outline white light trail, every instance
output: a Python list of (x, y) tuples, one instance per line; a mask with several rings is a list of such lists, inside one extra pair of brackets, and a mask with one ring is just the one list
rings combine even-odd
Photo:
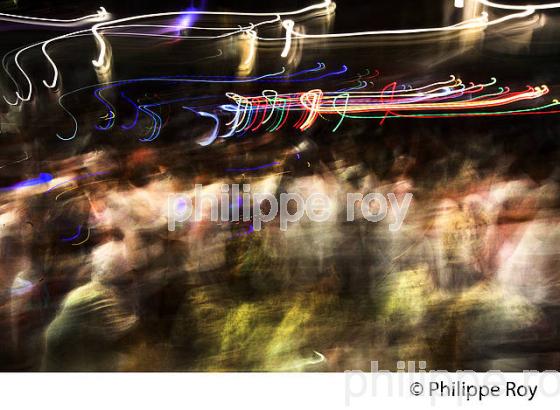
[(292, 34), (294, 26), (294, 21), (289, 19), (283, 21), (282, 24), (286, 31), (286, 39), (285, 46), (281, 54), (282, 59), (287, 57), (291, 47), (292, 38)]
[(24, 16), (2, 13), (0, 13), (0, 20), (12, 22), (20, 24), (28, 24), (45, 26), (64, 27), (71, 27), (89, 23), (95, 23), (104, 21), (108, 19), (110, 15), (109, 14), (104, 7), (100, 7), (96, 14), (92, 14), (72, 19), (56, 19)]
[(546, 10), (551, 9), (560, 8), (560, 2), (553, 3), (541, 4), (514, 5), (498, 3), (493, 2), (486, 0), (474, 0), (479, 3), (489, 7), (498, 9), (507, 10), (531, 10), (535, 11), (540, 10)]
[[(316, 34), (307, 34), (294, 30), (295, 22), (290, 18), (282, 18), (301, 15), (313, 11), (323, 11), (327, 14), (332, 13), (336, 6), (332, 0), (327, 0), (294, 11), (261, 13), (237, 12), (187, 11), (157, 13), (140, 15), (109, 21), (98, 21), (107, 19), (109, 15), (103, 7), (95, 14), (67, 20), (20, 16), (5, 14), (0, 14), (0, 20), (18, 21), (27, 24), (50, 25), (71, 25), (79, 23), (93, 21), (97, 22), (91, 28), (70, 33), (24, 47), (17, 52), (14, 58), (16, 67), (23, 75), (28, 85), (28, 93), (23, 97), (19, 90), (16, 92), (17, 100), (13, 103), (4, 98), (9, 105), (17, 105), (19, 101), (29, 101), (32, 94), (32, 81), (22, 67), (19, 60), (21, 54), (33, 47), (41, 45), (42, 52), (54, 71), (51, 82), (43, 81), (44, 85), (49, 88), (55, 88), (59, 76), (59, 72), (54, 62), (47, 52), (48, 46), (54, 42), (79, 35), (86, 35), (91, 32), (98, 45), (99, 51), (97, 59), (91, 62), (97, 69), (104, 65), (108, 46), (102, 36), (104, 31), (116, 28), (150, 26), (138, 24), (121, 24), (137, 20), (165, 17), (190, 15), (243, 17), (275, 17), (272, 19), (249, 25), (251, 27), (240, 27), (216, 36), (188, 36), (145, 33), (131, 33), (131, 35), (161, 37), (199, 39), (222, 38), (241, 33), (253, 32), (254, 40), (281, 41), (285, 42), (281, 55), (283, 58), (287, 57), (291, 48), (294, 36), (305, 39), (323, 39), (365, 36), (454, 32), (473, 29), (483, 29), (511, 20), (524, 18), (540, 10), (560, 8), (560, 3), (516, 5), (497, 3), (487, 0), (472, 0), (491, 8), (503, 10), (518, 11), (493, 20), (488, 20), (488, 14), (484, 12), (479, 16), (450, 26), (415, 29), (363, 31), (340, 33)], [(280, 20), (287, 34), (282, 38), (267, 38), (259, 37), (253, 29), (259, 26), (276, 23)], [(213, 27), (208, 28), (198, 27), (193, 28), (203, 30), (227, 30)], [(464, 0), (455, 0), (456, 7), (464, 6)]]
[(254, 17), (289, 16), (303, 14), (311, 11), (324, 9), (329, 10), (333, 10), (334, 3), (330, 0), (324, 1), (298, 10), (287, 12), (261, 13), (233, 12), (221, 12), (199, 11), (166, 12), (162, 13), (155, 13), (135, 16), (114, 20), (104, 23), (98, 23), (93, 26), (91, 30), (93, 35), (97, 42), (99, 47), (99, 54), (97, 60), (92, 60), (92, 64), (96, 67), (101, 67), (104, 62), (106, 50), (106, 45), (104, 40), (99, 31), (106, 24), (115, 24), (127, 22), (135, 20), (144, 19), (194, 14), (199, 15), (224, 16), (241, 16)]

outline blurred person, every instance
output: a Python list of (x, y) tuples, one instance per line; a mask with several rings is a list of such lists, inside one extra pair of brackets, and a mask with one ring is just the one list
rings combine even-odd
[(127, 338), (131, 334), (138, 322), (137, 307), (137, 289), (131, 269), (131, 263), (125, 244), (121, 242), (110, 241), (96, 248), (91, 255), (92, 275), (88, 283), (73, 290), (65, 298), (55, 318), (46, 330), (45, 339), (46, 344), (43, 368), (47, 371), (118, 371), (126, 360)]

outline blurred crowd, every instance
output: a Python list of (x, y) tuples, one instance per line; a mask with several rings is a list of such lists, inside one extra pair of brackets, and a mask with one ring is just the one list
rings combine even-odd
[[(5, 370), (174, 371), (338, 371), (370, 368), (370, 361), (378, 361), (382, 369), (395, 370), (397, 360), (426, 360), (428, 369), (518, 370), (559, 368), (560, 279), (559, 170), (550, 158), (552, 153), (529, 159), (507, 152), (507, 144), (485, 144), (482, 137), (471, 143), (469, 155), (437, 146), (437, 139), (407, 142), (387, 137), (368, 147), (350, 139), (320, 146), (318, 137), (301, 137), (296, 143), (256, 149), (250, 155), (234, 143), (223, 143), (216, 153), (192, 160), (179, 149), (143, 147), (124, 152), (106, 147), (39, 164), (55, 178), (50, 182), (0, 191), (0, 367)], [(173, 194), (192, 193), (195, 184), (202, 184), (205, 191), (218, 193), (222, 184), (251, 184), (253, 192), (310, 194), (321, 191), (333, 199), (334, 218), (322, 223), (301, 220), (282, 232), (276, 222), (266, 223), (261, 231), (253, 231), (250, 222), (187, 221), (171, 233), (168, 229), (168, 198)], [(364, 219), (346, 222), (345, 196), (348, 192), (414, 194), (404, 225), (396, 232), (389, 231), (390, 217), (375, 224)], [(235, 172), (224, 171), (232, 158), (242, 165), (277, 164), (266, 168)]]

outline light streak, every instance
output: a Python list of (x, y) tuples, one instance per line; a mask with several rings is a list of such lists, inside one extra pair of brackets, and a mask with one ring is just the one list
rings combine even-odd
[[(159, 135), (161, 128), (162, 124), (162, 120), (160, 116), (149, 108), (150, 106), (146, 105), (139, 106), (139, 110), (145, 114), (151, 117), (153, 122), (151, 134), (148, 137), (139, 139), (142, 142), (150, 142), (156, 139)], [(152, 104), (151, 106), (159, 106), (156, 104)]]
[(91, 228), (88, 227), (87, 235), (85, 239), (80, 242), (76, 243), (72, 243), (73, 246), (78, 246), (83, 244), (89, 240), (90, 236)]
[[(216, 16), (242, 16), (253, 17), (290, 16), (302, 14), (311, 11), (330, 8), (333, 1), (329, 0), (324, 1), (298, 10), (286, 12), (262, 13), (225, 12), (197, 11), (190, 11), (155, 13), (135, 16), (114, 20), (107, 22), (113, 25), (136, 20), (176, 16), (184, 16), (192, 14)], [(103, 28), (106, 23), (102, 22), (92, 26), (91, 31), (99, 47), (99, 54), (96, 60), (92, 60), (93, 67), (101, 67), (104, 63), (107, 47), (105, 41), (98, 31)]]
[[(319, 62), (315, 68), (307, 69), (291, 74), (285, 74), (284, 67), (281, 71), (254, 77), (192, 77), (179, 76), (155, 78), (146, 78), (117, 81), (107, 83), (102, 87), (97, 89), (95, 94), (96, 98), (102, 102), (108, 110), (108, 114), (101, 118), (108, 119), (109, 122), (104, 126), (97, 126), (97, 130), (106, 130), (113, 126), (112, 122), (115, 117), (115, 112), (113, 107), (107, 100), (103, 98), (101, 93), (110, 87), (150, 81), (176, 82), (197, 83), (225, 83), (268, 82), (274, 82), (285, 81), (305, 74), (317, 72), (325, 69), (325, 64)], [(138, 111), (147, 115), (152, 119), (153, 124), (152, 131), (148, 137), (139, 140), (143, 142), (150, 142), (159, 136), (162, 124), (161, 117), (149, 108), (188, 100), (190, 98), (179, 98), (181, 99), (170, 100), (152, 104), (147, 104), (138, 107)], [(72, 118), (74, 125), (74, 131), (70, 137), (64, 137), (57, 133), (57, 137), (62, 140), (72, 140), (77, 134), (78, 125), (76, 117), (62, 104), (62, 99), (72, 94), (89, 88), (98, 87), (98, 84), (81, 88), (62, 95), (59, 99), (59, 104)], [(294, 81), (312, 81), (344, 73), (348, 70), (344, 65), (341, 70), (327, 73), (321, 76), (300, 80), (291, 80)], [(252, 112), (245, 109), (242, 110), (238, 107), (234, 118), (231, 122), (238, 124), (243, 121), (247, 112)], [(233, 131), (219, 136), (221, 138), (226, 138), (233, 135)], [(241, 113), (243, 114), (242, 120), (238, 118)]]
[[(184, 76), (153, 78), (146, 78), (116, 81), (105, 83), (103, 89), (106, 89), (108, 85), (127, 85), (142, 82), (171, 82), (194, 83), (245, 83), (255, 81), (259, 81), (270, 78), (274, 78), (284, 74), (285, 70), (283, 67), (281, 71), (265, 74), (260, 76), (244, 78), (223, 79), (223, 77), (202, 77), (184, 78)], [(59, 104), (63, 109), (71, 117), (74, 124), (74, 131), (70, 137), (65, 137), (58, 133), (56, 135), (59, 139), (67, 141), (73, 139), (77, 136), (78, 126), (78, 122), (76, 118), (66, 107), (62, 102), (64, 98), (82, 91), (100, 86), (96, 84), (77, 89), (61, 95), (59, 99)], [(189, 99), (188, 97), (158, 103), (139, 106), (138, 109), (152, 118), (154, 125), (159, 127), (161, 119), (148, 108), (169, 103), (185, 101)], [(157, 137), (157, 132), (146, 139), (140, 141), (151, 141)], [(298, 75), (304, 72), (299, 72)]]
[(333, 99), (333, 106), (336, 107), (337, 105), (337, 99), (340, 97), (345, 98), (344, 109), (342, 113), (339, 112), (341, 111), (336, 111), (340, 114), (340, 118), (336, 126), (333, 128), (332, 132), (336, 132), (342, 123), (346, 115), (347, 108), (350, 95), (348, 91), (337, 96)]
[(504, 17), (493, 20), (488, 20), (488, 14), (484, 12), (478, 17), (466, 20), (449, 26), (425, 28), (409, 29), (387, 30), (364, 31), (340, 33), (316, 34), (311, 34), (301, 33), (295, 30), (292, 31), (292, 35), (300, 38), (315, 39), (344, 38), (352, 37), (367, 36), (394, 35), (411, 34), (420, 34), (446, 32), (462, 31), (472, 29), (482, 29), (514, 19), (518, 19), (526, 17), (534, 13), (534, 9), (523, 9), (523, 12), (510, 14)]
[(74, 235), (70, 237), (64, 238), (63, 236), (61, 239), (62, 241), (67, 242), (72, 241), (76, 239), (80, 236), (82, 227), (82, 225), (79, 225), (78, 228), (77, 233)]
[(16, 161), (10, 162), (9, 162), (1, 166), (0, 165), (0, 169), (1, 169), (9, 165), (11, 165), (15, 164), (20, 163), (27, 160), (31, 158), (28, 154), (29, 153), (25, 152), (25, 158)]
[(255, 171), (259, 170), (276, 166), (280, 164), (279, 162), (273, 162), (271, 163), (262, 165), (254, 167), (244, 168), (226, 168), (225, 171), (228, 172), (246, 172)]
[[(393, 104), (397, 84), (396, 82), (392, 82), (386, 86), (382, 89), (381, 102), (386, 105), (384, 98), (387, 90), (391, 90), (390, 93), (390, 97), (389, 101)], [(380, 120), (380, 125), (384, 125), (383, 124), (389, 114), (393, 114), (393, 112), (388, 108), (385, 112), (385, 113), (384, 117)], [(389, 105), (391, 104), (386, 104)], [(347, 106), (346, 109), (347, 111)]]
[[(89, 30), (81, 30), (76, 32), (59, 36), (44, 42), (35, 43), (20, 49), (16, 54), (14, 58), (14, 61), (19, 71), (23, 74), (28, 84), (29, 89), (27, 97), (22, 97), (18, 90), (16, 93), (17, 99), (15, 103), (10, 102), (4, 96), (4, 100), (10, 105), (17, 105), (18, 101), (29, 101), (32, 93), (32, 84), (30, 79), (19, 63), (19, 58), (22, 53), (30, 49), (39, 45), (42, 45), (42, 49), (45, 56), (49, 62), (53, 67), (55, 72), (54, 77), (55, 77), (51, 85), (44, 82), (46, 86), (53, 88), (58, 76), (58, 71), (55, 64), (46, 52), (46, 46), (52, 42), (61, 39), (67, 38), (75, 34), (89, 32)], [(18, 18), (27, 19), (26, 21), (31, 24), (39, 24), (47, 22), (56, 22), (62, 25), (94, 19), (94, 21), (105, 20), (110, 16), (102, 6), (97, 13), (98, 14), (85, 16), (75, 19), (68, 20), (52, 19), (18, 16)], [(0, 14), (0, 19), (2, 19), (3, 14)], [(10, 75), (11, 79), (15, 82), (12, 76)], [(6, 71), (6, 65), (3, 64)]]
[[(523, 115), (549, 115), (560, 114), (560, 110), (556, 110), (546, 111), (549, 109), (555, 107), (560, 106), (560, 100), (553, 99), (552, 103), (537, 107), (524, 109), (499, 111), (488, 111), (465, 113), (447, 113), (425, 114), (402, 114), (396, 115), (392, 118), (452, 118), (471, 117), (494, 116)], [(370, 116), (368, 115), (348, 115), (347, 118), (358, 119), (378, 119), (383, 118), (383, 116), (377, 115)]]
[(477, 2), (491, 8), (495, 8), (505, 10), (544, 10), (551, 9), (560, 8), (560, 2), (553, 3), (537, 4), (517, 5), (513, 5), (500, 3), (496, 3), (491, 1), (485, 0), (474, 0)]
[(137, 104), (131, 99), (124, 94), (124, 92), (121, 92), (121, 97), (134, 106), (135, 112), (134, 118), (131, 124), (129, 125), (121, 125), (121, 128), (125, 130), (129, 130), (135, 127), (137, 123), (139, 116), (139, 111), (138, 104)]
[(39, 185), (44, 184), (50, 182), (53, 178), (52, 174), (46, 173), (39, 173), (39, 177), (22, 181), (7, 187), (0, 188), (0, 191), (12, 191), (19, 190), (25, 188)]
[(72, 19), (57, 19), (25, 16), (2, 13), (0, 13), (0, 20), (5, 21), (14, 22), (20, 24), (28, 24), (44, 26), (66, 27), (70, 27), (78, 25), (103, 21), (108, 20), (109, 15), (104, 7), (100, 7), (96, 14), (92, 14)]
[[(254, 25), (250, 25), (250, 26), (238, 28), (214, 28), (192, 27), (201, 30), (210, 30), (229, 31), (222, 35), (212, 36), (193, 36), (171, 35), (147, 33), (130, 33), (130, 35), (171, 38), (209, 39), (215, 39), (225, 37), (244, 32), (249, 29), (254, 27)], [(58, 70), (54, 62), (47, 53), (47, 48), (52, 42), (81, 34), (89, 34), (90, 30), (85, 30), (82, 32), (76, 32), (53, 38), (42, 43), (42, 47), (43, 53), (53, 69), (53, 78), (50, 84), (43, 80), (44, 85), (49, 88), (54, 88), (58, 78)], [(130, 25), (109, 26), (104, 29), (123, 28), (149, 27), (152, 28), (172, 28), (175, 26), (165, 25), (145, 25), (134, 24)], [(32, 46), (35, 46), (41, 43), (39, 43)], [(271, 23), (271, 21), (265, 23)]]
[(242, 59), (238, 69), (239, 73), (243, 74), (247, 74), (251, 72), (254, 65), (255, 60), (256, 56), (257, 36), (256, 32), (253, 30), (248, 30), (242, 35), (245, 37), (246, 41), (245, 47), (243, 47), (242, 54)]
[(57, 200), (63, 195), (67, 193), (75, 190), (79, 188), (76, 186), (74, 187), (72, 187), (67, 190), (60, 193), (55, 197), (55, 201), (59, 201)]
[[(93, 176), (104, 175), (109, 173), (109, 171), (100, 171), (98, 172), (81, 175), (75, 177), (64, 181), (53, 186), (48, 189), (45, 193), (51, 192), (53, 190), (59, 187), (67, 184), (73, 181), (79, 180), (91, 177)], [(51, 179), (52, 181), (52, 177), (51, 175)]]
[(106, 88), (102, 88), (95, 91), (94, 94), (97, 100), (99, 101), (108, 109), (108, 113), (104, 116), (100, 118), (107, 120), (107, 124), (103, 126), (96, 125), (96, 129), (101, 130), (106, 130), (110, 129), (114, 125), (115, 113), (115, 109), (112, 104), (105, 99), (100, 93)]
[(271, 93), (275, 96), (272, 102), (270, 112), (267, 117), (267, 118), (262, 121), (262, 124), (266, 124), (272, 117), (275, 109), (276, 107), (276, 102), (278, 98), (278, 92), (274, 90), (263, 90), (262, 95), (266, 98), (268, 103), (270, 104), (270, 100), (267, 94), (267, 93)]
[[(309, 115), (300, 127), (301, 130), (303, 131), (309, 128), (315, 121), (319, 114), (319, 109), (323, 96), (323, 91), (319, 89), (315, 89), (301, 95), (300, 99), (301, 105), (308, 107)], [(308, 106), (305, 104), (309, 102), (311, 104)]]
[[(279, 94), (273, 90), (265, 90), (261, 96), (246, 97), (231, 93), (227, 96), (236, 101), (239, 110), (243, 110), (243, 120), (232, 126), (236, 133), (258, 130), (264, 121), (272, 119), (272, 111), (277, 112), (277, 122), (266, 130), (272, 132), (284, 127), (290, 110), (302, 113), (293, 126), (302, 131), (309, 129), (319, 117), (334, 115), (340, 116), (332, 132), (338, 130), (345, 118), (375, 118), (381, 120), (380, 125), (388, 118), (412, 116), (427, 118), (437, 118), (441, 116), (454, 116), (459, 117), (468, 116), (475, 112), (474, 116), (487, 115), (534, 115), (555, 106), (557, 102), (538, 109), (522, 109), (503, 111), (478, 111), (484, 109), (506, 106), (519, 102), (537, 99), (549, 93), (548, 86), (533, 87), (527, 86), (527, 90), (514, 92), (507, 87), (497, 87), (497, 91), (487, 92), (487, 88), (496, 84), (496, 79), (492, 78), (489, 82), (479, 84), (471, 83), (467, 88), (460, 80), (452, 76), (450, 80), (439, 82), (416, 88), (397, 89), (397, 83), (391, 83), (380, 91), (361, 91), (325, 92), (319, 89), (293, 94)], [(232, 111), (228, 105), (221, 105), (225, 111)], [(379, 113), (375, 115), (360, 116), (364, 113)], [(270, 112), (267, 118), (262, 114), (268, 111)], [(408, 114), (415, 111), (422, 114)], [(270, 98), (271, 93), (275, 98)]]
[[(108, 13), (102, 8), (97, 14), (71, 20), (45, 19), (20, 16), (15, 17), (31, 22), (70, 22), (77, 20), (89, 21), (88, 18), (92, 18), (97, 22), (90, 29), (78, 31), (60, 36), (22, 48), (17, 53), (15, 57), (15, 65), (22, 73), (28, 85), (28, 93), (23, 97), (18, 88), (16, 93), (17, 99), (14, 103), (3, 96), (7, 103), (11, 105), (17, 105), (19, 101), (29, 101), (32, 94), (32, 84), (30, 79), (19, 62), (20, 54), (40, 44), (44, 55), (53, 70), (53, 77), (50, 82), (42, 81), (47, 88), (55, 88), (59, 74), (56, 65), (47, 52), (47, 48), (52, 42), (80, 35), (87, 35), (92, 34), (99, 48), (99, 54), (96, 60), (91, 61), (96, 68), (104, 67), (107, 50), (107, 45), (103, 36), (111, 34), (105, 32), (115, 28), (150, 26), (138, 24), (122, 24), (132, 21), (146, 19), (178, 16), (187, 19), (191, 16), (208, 16), (253, 17), (257, 18), (274, 17), (274, 19), (251, 24), (247, 27), (231, 28), (220, 28), (188, 27), (193, 29), (208, 30), (227, 30), (224, 34), (213, 36), (193, 36), (171, 35), (148, 33), (129, 33), (129, 35), (142, 36), (192, 39), (211, 38), (216, 39), (253, 31), (254, 40), (283, 40), (285, 44), (281, 56), (286, 57), (289, 53), (293, 37), (313, 39), (342, 38), (364, 36), (414, 34), (459, 31), (473, 29), (483, 29), (515, 19), (523, 18), (535, 13), (535, 11), (559, 8), (560, 3), (517, 5), (502, 4), (484, 0), (474, 0), (490, 8), (514, 11), (519, 11), (494, 20), (488, 20), (488, 14), (484, 12), (481, 16), (463, 21), (450, 26), (415, 29), (364, 31), (343, 33), (307, 34), (294, 30), (294, 22), (293, 17), (313, 11), (323, 11), (328, 14), (334, 11), (335, 3), (328, 0), (296, 10), (285, 12), (256, 13), (200, 11), (195, 10), (138, 15), (109, 21), (97, 21), (108, 17)], [(272, 24), (281, 20), (287, 35), (283, 38), (264, 38), (256, 35), (255, 28), (262, 25)], [(168, 26), (176, 29), (177, 25)], [(127, 33), (118, 33), (122, 36)]]
[(209, 145), (217, 139), (218, 135), (219, 127), (220, 123), (219, 118), (214, 114), (209, 113), (200, 111), (195, 111), (188, 107), (181, 107), (190, 111), (191, 111), (200, 116), (205, 118), (209, 118), (213, 119), (215, 123), (213, 128), (209, 136), (204, 140), (199, 142), (200, 146), (205, 146)]
[(294, 21), (289, 19), (283, 21), (282, 24), (286, 31), (286, 39), (284, 48), (281, 54), (281, 58), (286, 58), (288, 55), (291, 47), (292, 39), (292, 34), (294, 26)]
[(319, 353), (321, 352), (313, 351), (318, 357), (317, 359), (311, 359), (306, 363), (309, 365), (320, 364), (318, 363), (326, 362), (326, 358), (323, 354)]
[[(50, 83), (43, 80), (43, 84), (48, 88), (55, 88), (59, 74), (57, 66), (47, 52), (47, 48), (52, 42), (79, 36), (89, 35), (91, 31), (90, 28), (55, 37), (45, 41), (32, 44), (18, 49), (14, 57), (14, 63), (25, 79), (28, 85), (28, 91), (26, 96), (23, 98), (19, 92), (19, 86), (16, 95), (17, 98), (15, 102), (11, 102), (4, 95), (4, 100), (9, 104), (13, 106), (17, 105), (20, 100), (26, 102), (30, 100), (32, 93), (32, 83), (26, 72), (21, 65), (19, 61), (21, 54), (35, 47), (40, 46), (45, 57), (53, 70), (53, 78)], [(244, 32), (261, 24), (268, 24), (279, 21), (279, 18), (272, 20), (250, 25), (246, 27), (234, 28), (227, 28), (224, 30), (232, 30), (222, 35), (212, 36), (193, 36), (171, 35), (147, 33), (109, 33), (104, 35), (118, 35), (139, 36), (188, 39), (212, 39), (223, 38)], [(147, 25), (133, 24), (131, 25), (108, 26), (103, 29), (146, 27), (162, 27), (171, 28), (176, 26), (162, 25)], [(2, 63), (5, 70), (17, 87), (17, 83), (7, 70), (7, 64)], [(197, 29), (204, 30), (218, 30), (222, 31), (225, 29), (217, 28), (207, 28), (197, 27)]]

